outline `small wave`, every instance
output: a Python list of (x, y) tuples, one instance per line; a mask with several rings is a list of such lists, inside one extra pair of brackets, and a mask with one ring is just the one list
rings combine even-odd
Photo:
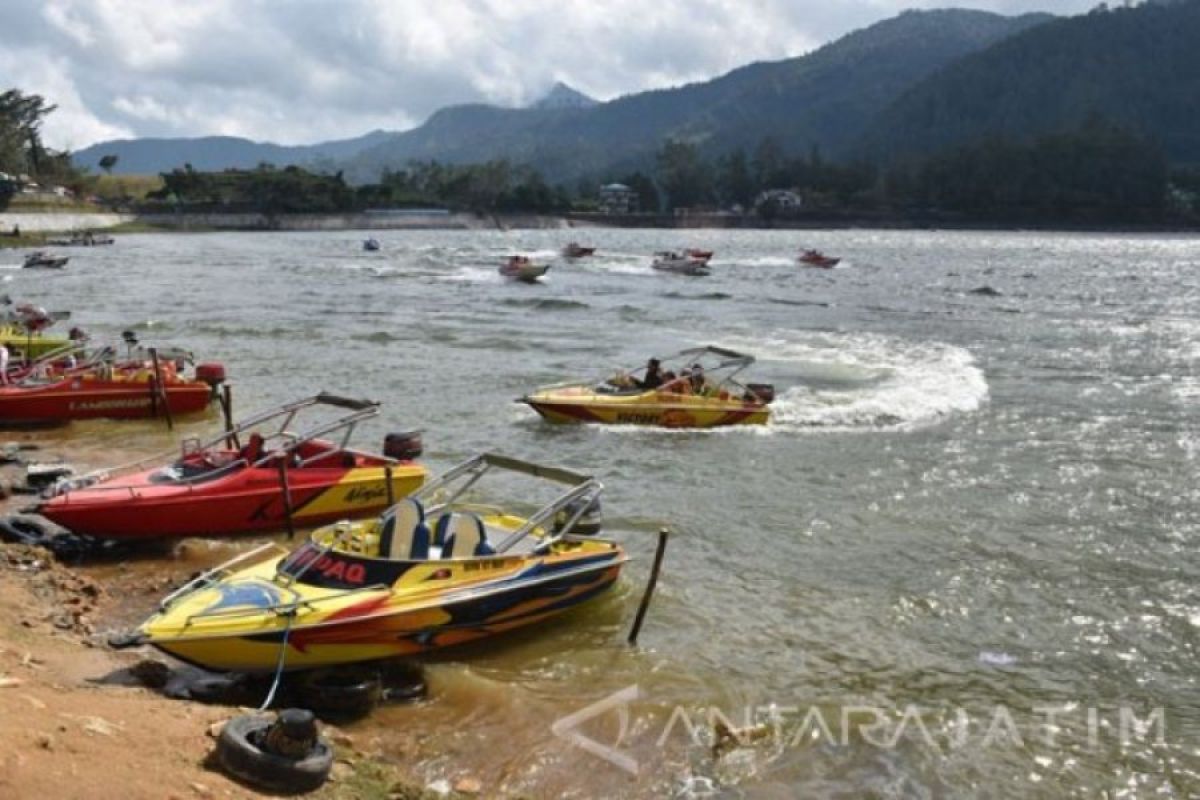
[(722, 300), (733, 299), (733, 295), (722, 292), (712, 292), (696, 294), (691, 294), (672, 291), (660, 294), (661, 297), (668, 299), (697, 300)]
[(822, 301), (800, 300), (794, 300), (782, 298), (768, 298), (768, 302), (781, 305), (794, 306), (820, 307), (825, 308), (831, 307), (831, 303)]
[(402, 336), (386, 331), (377, 331), (369, 334), (356, 335), (351, 337), (354, 340), (373, 343), (385, 344), (400, 341), (409, 341), (411, 337)]
[(510, 307), (527, 308), (541, 311), (562, 310), (584, 310), (592, 308), (589, 304), (584, 302), (558, 298), (504, 298), (499, 304)]

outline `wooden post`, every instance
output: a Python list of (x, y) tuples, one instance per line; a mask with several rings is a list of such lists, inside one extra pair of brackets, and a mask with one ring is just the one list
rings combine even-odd
[(389, 463), (384, 468), (386, 488), (387, 507), (391, 508), (395, 503), (393, 483), (393, 466)]
[(286, 521), (286, 528), (289, 540), (294, 539), (295, 531), (291, 498), (287, 472), (287, 460), (286, 455), (279, 458), (278, 467), (281, 489)]
[[(149, 351), (152, 361), (154, 373), (154, 385), (156, 394), (161, 401), (169, 430), (173, 430), (173, 421), (165, 386), (163, 382), (161, 372), (157, 349), (156, 347), (150, 347)], [(155, 412), (157, 415), (157, 408)]]
[(669, 536), (669, 530), (664, 527), (660, 531), (655, 555), (644, 594), (635, 617), (634, 623), (627, 640), (630, 645), (635, 645), (639, 633), (654, 592)]
[(225, 430), (229, 435), (226, 436), (226, 447), (230, 449), (236, 449), (240, 448), (240, 444), (232, 433), (234, 427), (232, 413), (232, 403), (231, 388), (229, 384), (225, 383), (222, 388), (222, 393), (219, 398), (223, 413)]

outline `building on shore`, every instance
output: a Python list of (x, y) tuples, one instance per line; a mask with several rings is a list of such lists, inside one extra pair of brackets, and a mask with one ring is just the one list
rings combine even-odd
[(629, 186), (619, 183), (611, 183), (601, 187), (599, 193), (599, 207), (605, 214), (625, 214), (636, 213), (640, 210), (638, 194)]

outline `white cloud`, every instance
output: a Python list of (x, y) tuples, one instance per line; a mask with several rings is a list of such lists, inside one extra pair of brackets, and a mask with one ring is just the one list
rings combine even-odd
[[(438, 0), (117, 0), (5, 0), (0, 5), (0, 73), (10, 85), (43, 95), (60, 106), (43, 131), (49, 145), (77, 147), (115, 136), (190, 136), (223, 133), (288, 144), (359, 135), (374, 128), (401, 129), (416, 125), (439, 107), (463, 102), (528, 103), (559, 79), (601, 99), (713, 77), (747, 62), (795, 56), (837, 36), (910, 7), (937, 7), (937, 0)], [(1088, 0), (968, 0), (960, 5), (1012, 14), (1050, 5), (1056, 13), (1075, 13), (1095, 4)]]

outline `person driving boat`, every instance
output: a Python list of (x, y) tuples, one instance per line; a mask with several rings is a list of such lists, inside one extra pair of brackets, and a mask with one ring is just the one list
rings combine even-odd
[(664, 382), (659, 359), (651, 357), (647, 363), (644, 376), (638, 383), (640, 387), (647, 390), (651, 390), (659, 388)]

